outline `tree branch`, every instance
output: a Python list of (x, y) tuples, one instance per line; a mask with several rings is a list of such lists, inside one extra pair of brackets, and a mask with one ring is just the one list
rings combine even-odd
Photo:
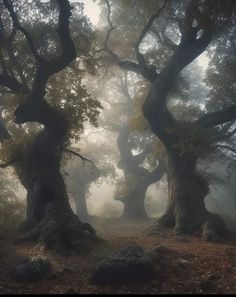
[(115, 63), (116, 64), (122, 68), (126, 70), (128, 70), (134, 72), (138, 74), (141, 74), (141, 70), (138, 64), (134, 62), (123, 60), (115, 53), (110, 49), (108, 44), (111, 33), (115, 30), (115, 28), (112, 24), (110, 17), (111, 13), (111, 9), (110, 5), (109, 0), (105, 0), (107, 6), (108, 12), (107, 18), (110, 26), (110, 28), (107, 33), (104, 43), (104, 47), (97, 52), (105, 51), (109, 53), (113, 59)]
[(217, 147), (229, 150), (234, 153), (236, 154), (236, 149), (233, 148), (227, 145), (223, 145), (217, 144), (214, 146)]
[(60, 43), (62, 48), (62, 52), (60, 56), (47, 62), (47, 66), (48, 74), (46, 75), (50, 76), (60, 71), (70, 64), (76, 57), (76, 51), (75, 46), (72, 39), (70, 35), (69, 26), (69, 19), (71, 15), (71, 12), (72, 8), (68, 0), (57, 0), (59, 8), (59, 19), (57, 32), (58, 32)]
[[(198, 6), (198, 1), (191, 0), (187, 5), (182, 33), (180, 42), (166, 66), (159, 74), (157, 78), (153, 83), (148, 98), (144, 101), (143, 110), (145, 116), (151, 124), (151, 127), (155, 134), (170, 148), (177, 141), (175, 136), (168, 132), (176, 126), (176, 121), (168, 110), (167, 105), (167, 98), (170, 91), (174, 86), (181, 71), (202, 53), (203, 53), (212, 40), (212, 37), (218, 26), (213, 22), (218, 20), (217, 15), (213, 14), (215, 13), (214, 9), (217, 3), (211, 2), (212, 7), (206, 7), (210, 18), (212, 15), (214, 20), (209, 20), (210, 24), (206, 27), (204, 21), (199, 20), (198, 18), (201, 13), (200, 9)], [(213, 126), (234, 119), (235, 115), (232, 115), (234, 108), (231, 108), (231, 112), (227, 112), (226, 120), (219, 119), (216, 114), (212, 117), (210, 121)], [(201, 121), (203, 125), (209, 123), (209, 117), (204, 117), (204, 120)], [(197, 28), (193, 26), (193, 22), (196, 17), (198, 24)], [(198, 34), (201, 28), (203, 32), (199, 38)], [(204, 14), (204, 18), (206, 22), (206, 17)], [(210, 3), (206, 2), (206, 6)], [(227, 114), (230, 113), (231, 117)], [(234, 111), (236, 113), (236, 107)]]
[(150, 185), (154, 183), (155, 182), (156, 182), (161, 179), (164, 173), (164, 170), (162, 166), (158, 165), (152, 172), (151, 171), (148, 177), (148, 182)]
[(71, 149), (63, 148), (63, 151), (74, 155), (78, 157), (82, 160), (83, 164), (84, 167), (85, 161), (86, 161), (90, 163), (94, 166), (94, 162), (84, 157), (80, 154), (79, 153), (72, 150)]
[(143, 29), (134, 47), (135, 48), (136, 56), (139, 66), (144, 77), (148, 78), (149, 81), (154, 81), (157, 76), (157, 73), (155, 69), (150, 69), (147, 65), (144, 56), (140, 53), (139, 49), (140, 45), (144, 39), (146, 35), (150, 29), (153, 23), (157, 18), (165, 7), (166, 5), (167, 0), (165, 0), (164, 3), (161, 8), (158, 9), (156, 13), (152, 15), (146, 25)]
[[(28, 101), (32, 101), (39, 102), (43, 100), (45, 93), (46, 85), (49, 77), (65, 68), (71, 62), (75, 59), (76, 55), (75, 47), (70, 35), (69, 26), (69, 19), (71, 15), (71, 9), (72, 9), (68, 0), (57, 0), (59, 11), (58, 26), (57, 30), (62, 50), (61, 54), (57, 57), (53, 59), (46, 61), (37, 55), (36, 50), (33, 44), (33, 41), (28, 31), (26, 32), (22, 26), (19, 27), (19, 23), (12, 7), (9, 3), (10, 0), (4, 0), (9, 9), (14, 20), (16, 26), (22, 31), (22, 27), (25, 35), (28, 41), (31, 50), (37, 61), (36, 66), (36, 70), (33, 81), (32, 87), (28, 95), (28, 99), (25, 106), (26, 107)], [(32, 115), (29, 115), (31, 122), (32, 120)], [(20, 110), (23, 111), (23, 106)], [(20, 113), (17, 114), (20, 116)], [(23, 119), (26, 120), (26, 118)]]
[(196, 121), (196, 124), (200, 125), (204, 127), (213, 127), (224, 123), (229, 122), (236, 119), (236, 104), (232, 106), (223, 110), (205, 114), (201, 118)]
[(136, 155), (133, 155), (133, 161), (134, 161), (136, 165), (140, 165), (151, 152), (151, 146), (149, 146), (140, 153)]
[(26, 79), (21, 66), (17, 59), (16, 58), (12, 48), (12, 45), (15, 34), (16, 36), (16, 31), (14, 27), (13, 28), (12, 32), (9, 37), (6, 41), (6, 47), (8, 54), (10, 62), (11, 62), (19, 76), (21, 81), (26, 89), (28, 89), (28, 87)]
[(43, 61), (42, 57), (39, 55), (37, 51), (33, 40), (29, 32), (19, 23), (17, 15), (15, 11), (12, 3), (11, 0), (3, 0), (3, 2), (8, 11), (9, 11), (13, 24), (14, 27), (24, 34), (24, 36), (25, 36), (29, 46), (34, 57), (37, 62), (42, 63)]

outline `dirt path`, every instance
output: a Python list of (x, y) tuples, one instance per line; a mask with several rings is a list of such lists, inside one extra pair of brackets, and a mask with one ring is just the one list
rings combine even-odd
[[(2, 244), (0, 251), (0, 293), (31, 293), (35, 294), (58, 293), (153, 293), (236, 293), (236, 244), (231, 242), (220, 244), (206, 243), (201, 239), (194, 237), (186, 237), (186, 241), (177, 241), (169, 230), (160, 236), (146, 236), (145, 231), (148, 226), (152, 223), (152, 220), (138, 222), (130, 221), (111, 220), (104, 222), (97, 222), (96, 227), (98, 231), (98, 235), (106, 241), (97, 245), (83, 255), (77, 256), (63, 257), (58, 255), (53, 252), (46, 252), (33, 249), (31, 245), (14, 245), (6, 240), (1, 240)], [(143, 247), (148, 250), (157, 246), (162, 245), (176, 252), (176, 259), (184, 260), (188, 261), (188, 267), (171, 265), (159, 273), (154, 280), (149, 283), (141, 283), (123, 286), (96, 286), (89, 284), (88, 279), (96, 264), (99, 261), (109, 254), (113, 249), (135, 243)], [(56, 272), (50, 279), (46, 279), (35, 283), (16, 283), (10, 280), (9, 275), (9, 267), (22, 257), (27, 256), (35, 256), (38, 255), (43, 255), (48, 257), (51, 262)]]

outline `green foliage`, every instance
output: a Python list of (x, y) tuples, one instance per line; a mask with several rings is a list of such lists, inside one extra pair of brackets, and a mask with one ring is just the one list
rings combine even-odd
[(234, 35), (235, 37), (236, 32), (234, 27), (229, 29), (229, 35), (221, 35), (218, 39), (213, 53), (211, 53), (213, 57), (210, 62), (205, 81), (209, 88), (209, 99), (206, 106), (208, 110), (215, 110), (228, 107), (236, 103), (236, 84), (235, 80), (236, 72), (236, 63), (235, 40)]
[(102, 107), (101, 103), (97, 100), (91, 97), (86, 88), (83, 84), (82, 81), (86, 73), (86, 69), (80, 69), (79, 62), (74, 62), (70, 68), (65, 69), (58, 74), (53, 76), (50, 80), (48, 87), (48, 94), (47, 98), (51, 105), (60, 110), (61, 112), (69, 122), (69, 133), (68, 137), (72, 142), (78, 141), (80, 136), (83, 131), (85, 122), (88, 121), (94, 126), (97, 127), (98, 125), (97, 119), (101, 111), (99, 111)]
[[(95, 62), (92, 55), (92, 46), (94, 39), (94, 34), (88, 19), (84, 16), (82, 3), (75, 3), (71, 19), (70, 20), (70, 29), (77, 51), (78, 58), (68, 67), (59, 73), (50, 78), (47, 87), (47, 92), (45, 98), (50, 104), (61, 112), (68, 121), (69, 125), (67, 140), (68, 145), (72, 142), (78, 141), (83, 130), (85, 122), (90, 122), (93, 126), (97, 127), (98, 123), (97, 119), (102, 108), (101, 103), (96, 99), (90, 95), (84, 84), (84, 80), (87, 74), (94, 75), (96, 71)], [(34, 41), (36, 48), (42, 57), (47, 60), (59, 55), (61, 50), (57, 32), (56, 33), (58, 10), (56, 1), (51, 1), (43, 4), (38, 1), (29, 2), (24, 0), (13, 3), (18, 13), (20, 22), (30, 33)], [(27, 96), (23, 93), (13, 94), (6, 93), (1, 99), (2, 106), (1, 110), (3, 118), (7, 123), (7, 127), (12, 137), (12, 141), (5, 142), (1, 158), (7, 162), (11, 161), (14, 157), (27, 152), (27, 147), (41, 127), (36, 124), (26, 124), (19, 126), (14, 124), (14, 112), (19, 103), (25, 100)], [(14, 39), (13, 46), (13, 54), (30, 88), (32, 84), (32, 80), (35, 69), (35, 62), (24, 35), (17, 33)], [(3, 55), (7, 68), (15, 75), (17, 79), (21, 80), (15, 62), (9, 58), (7, 50), (1, 46), (1, 54)], [(8, 13), (4, 10), (3, 17), (6, 32), (10, 34), (11, 28)], [(34, 14), (30, 13), (34, 10)]]

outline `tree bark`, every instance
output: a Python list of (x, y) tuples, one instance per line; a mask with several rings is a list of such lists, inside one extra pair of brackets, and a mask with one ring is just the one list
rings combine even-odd
[(168, 178), (169, 180), (168, 206), (164, 215), (159, 219), (154, 224), (151, 228), (150, 233), (157, 233), (165, 227), (174, 227), (175, 233), (177, 236), (187, 234), (201, 233), (206, 240), (217, 241), (227, 233), (223, 220), (218, 215), (207, 212), (205, 205), (204, 200), (209, 191), (209, 187), (207, 182), (204, 177), (197, 173), (196, 166), (197, 158), (190, 154), (186, 154), (180, 156), (176, 150), (172, 150), (168, 152), (169, 174)]
[(140, 180), (133, 176), (132, 178), (134, 181), (134, 177), (136, 179), (132, 186), (131, 185), (127, 185), (128, 189), (128, 193), (123, 197), (122, 196), (122, 201), (124, 204), (124, 210), (122, 216), (123, 218), (128, 219), (143, 219), (147, 218), (147, 216), (145, 208), (145, 199), (146, 193), (148, 186), (144, 183), (140, 182)]
[[(185, 11), (185, 15), (181, 21), (179, 28), (181, 35), (180, 41), (178, 45), (174, 46), (174, 51), (170, 59), (166, 63), (164, 69), (156, 69), (156, 67), (148, 66), (143, 56), (138, 48), (166, 3), (151, 17), (142, 31), (134, 47), (138, 63), (123, 60), (115, 53), (110, 48), (108, 43), (110, 35), (114, 28), (111, 21), (111, 8), (108, 0), (107, 2), (108, 10), (108, 21), (110, 26), (105, 43), (105, 49), (111, 56), (116, 64), (122, 68), (140, 74), (149, 81), (151, 85), (149, 94), (143, 105), (143, 114), (149, 122), (153, 132), (164, 144), (168, 153), (169, 165), (168, 181), (169, 205), (165, 214), (151, 229), (156, 230), (161, 226), (175, 226), (175, 230), (177, 234), (188, 233), (192, 233), (201, 227), (203, 234), (206, 239), (215, 239), (224, 235), (225, 229), (223, 221), (217, 215), (209, 213), (205, 208), (204, 199), (209, 190), (205, 180), (196, 171), (196, 165), (197, 159), (193, 150), (190, 155), (182, 155), (176, 148), (179, 143), (179, 134), (174, 132), (180, 121), (176, 120), (168, 109), (167, 104), (168, 95), (175, 85), (182, 70), (205, 51), (215, 33), (219, 30), (223, 30), (226, 26), (230, 24), (236, 5), (235, 1), (228, 1), (227, 5), (220, 6), (218, 1), (212, 2), (206, 1), (200, 5), (200, 1), (187, 1)], [(194, 122), (196, 129), (200, 126), (208, 128), (216, 126), (230, 121), (236, 118), (236, 104), (227, 109), (207, 114), (198, 120)], [(194, 26), (194, 21), (197, 21), (198, 25)], [(206, 19), (208, 23), (206, 27)]]
[[(71, 249), (79, 250), (88, 244), (88, 242), (96, 238), (96, 234), (93, 228), (87, 223), (82, 223), (78, 217), (73, 212), (70, 206), (65, 184), (60, 171), (60, 164), (62, 153), (62, 147), (67, 130), (67, 123), (61, 114), (48, 105), (46, 102), (41, 102), (35, 109), (35, 105), (30, 106), (20, 106), (15, 112), (17, 124), (24, 122), (29, 115), (38, 118), (43, 114), (40, 122), (44, 124), (44, 129), (40, 131), (30, 146), (28, 151), (18, 165), (18, 175), (21, 176), (21, 180), (28, 192), (27, 197), (27, 220), (21, 225), (20, 230), (25, 233), (19, 241), (29, 240), (38, 241), (41, 246), (54, 249), (60, 253), (68, 252)], [(32, 108), (30, 114), (28, 108)]]
[(120, 154), (120, 160), (118, 164), (118, 167), (123, 170), (125, 179), (124, 189), (124, 193), (121, 197), (117, 197), (117, 200), (120, 200), (124, 205), (124, 209), (122, 217), (128, 219), (142, 219), (147, 218), (147, 214), (145, 208), (145, 202), (146, 192), (149, 186), (153, 183), (157, 181), (162, 178), (164, 171), (160, 166), (156, 168), (153, 172), (150, 172), (146, 169), (140, 166), (150, 152), (149, 148), (148, 148), (137, 155), (133, 155), (131, 146), (129, 142), (130, 129), (127, 123), (120, 130), (117, 142)]
[(50, 59), (46, 59), (40, 55), (29, 31), (21, 25), (12, 2), (7, 0), (3, 0), (4, 6), (8, 10), (13, 26), (13, 30), (20, 31), (26, 40), (31, 53), (35, 61), (35, 70), (32, 84), (30, 88), (19, 82), (14, 76), (10, 76), (7, 70), (0, 76), (0, 84), (11, 89), (14, 93), (20, 93), (25, 96), (24, 102), (20, 102), (15, 112), (15, 124), (23, 124), (29, 122), (37, 122), (45, 127), (39, 132), (22, 156), (16, 167), (20, 179), (28, 192), (27, 197), (27, 217), (25, 222), (21, 226), (20, 230), (24, 233), (19, 241), (31, 240), (38, 242), (41, 246), (54, 249), (61, 253), (64, 253), (72, 249), (79, 251), (91, 241), (97, 238), (94, 230), (88, 223), (82, 223), (78, 217), (74, 214), (70, 206), (65, 184), (60, 171), (60, 165), (63, 148), (68, 130), (68, 124), (64, 117), (56, 110), (50, 106), (44, 98), (46, 94), (46, 86), (50, 77), (67, 67), (76, 57), (76, 50), (72, 39), (70, 35), (69, 22), (72, 8), (68, 0), (57, 0), (58, 10), (58, 23), (57, 30), (61, 53), (54, 58)]

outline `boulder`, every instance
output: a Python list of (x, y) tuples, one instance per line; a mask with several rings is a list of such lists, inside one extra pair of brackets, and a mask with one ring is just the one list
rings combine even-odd
[(152, 259), (141, 247), (134, 245), (121, 248), (113, 252), (107, 257), (100, 262), (99, 262), (91, 276), (90, 282), (94, 284), (104, 284), (127, 283), (141, 281), (148, 281), (152, 279), (155, 274), (155, 266)]
[(11, 279), (18, 282), (32, 282), (40, 280), (46, 276), (51, 270), (51, 265), (49, 261), (46, 257), (37, 256), (26, 260), (23, 262), (17, 265), (13, 268), (11, 269), (10, 274)]

